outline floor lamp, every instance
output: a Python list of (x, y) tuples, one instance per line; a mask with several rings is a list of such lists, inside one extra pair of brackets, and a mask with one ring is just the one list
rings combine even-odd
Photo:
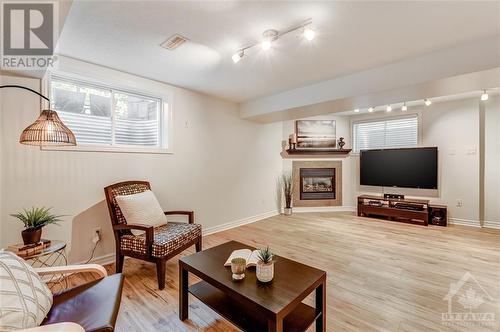
[[(56, 111), (45, 109), (40, 114), (40, 115), (33, 124), (29, 125), (21, 134), (19, 141), (22, 144), (40, 146), (72, 146), (76, 145), (76, 139), (73, 133), (60, 119)], [(1, 85), (0, 89), (5, 88), (15, 88), (27, 90), (39, 96), (49, 102), (49, 108), (50, 106), (50, 99), (32, 89), (17, 85)]]

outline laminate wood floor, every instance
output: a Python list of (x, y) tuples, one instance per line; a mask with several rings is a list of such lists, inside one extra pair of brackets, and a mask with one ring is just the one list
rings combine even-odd
[[(301, 213), (290, 216), (277, 216), (226, 231), (204, 237), (203, 244), (205, 249), (233, 239), (256, 247), (269, 246), (278, 254), (324, 270), (328, 272), (327, 297), (327, 331), (500, 331), (500, 230), (453, 226), (445, 228), (434, 226), (425, 227), (357, 217), (349, 213)], [(166, 288), (158, 291), (154, 265), (131, 259), (125, 261), (124, 274), (126, 278), (120, 314), (118, 320), (118, 331), (239, 331), (194, 297), (190, 297), (190, 319), (182, 323), (178, 318), (178, 270), (177, 257), (168, 262)], [(465, 327), (442, 325), (442, 313), (448, 313), (448, 302), (444, 298), (450, 289), (451, 282), (461, 287), (451, 301), (451, 312), (479, 312), (495, 314), (493, 326), (481, 326), (476, 321)], [(87, 275), (72, 278), (72, 282), (78, 283), (93, 277)], [(463, 284), (459, 282), (468, 271), (470, 276)], [(193, 253), (193, 249), (181, 254), (186, 255)], [(313, 303), (313, 295), (305, 301)], [(110, 265), (107, 270), (114, 271), (114, 266)]]

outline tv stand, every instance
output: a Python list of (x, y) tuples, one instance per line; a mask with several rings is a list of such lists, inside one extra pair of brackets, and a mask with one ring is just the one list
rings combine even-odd
[(379, 196), (363, 195), (358, 197), (358, 216), (381, 217), (393, 221), (415, 224), (427, 226), (429, 221), (429, 200), (392, 198)]

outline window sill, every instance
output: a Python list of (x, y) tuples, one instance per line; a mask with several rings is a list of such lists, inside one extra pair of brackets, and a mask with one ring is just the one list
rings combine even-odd
[(66, 146), (60, 147), (42, 146), (40, 149), (43, 151), (61, 151), (84, 152), (97, 152), (120, 153), (157, 154), (173, 154), (173, 151), (171, 149), (159, 148), (152, 148), (130, 147), (103, 146), (87, 145), (78, 145), (76, 146)]

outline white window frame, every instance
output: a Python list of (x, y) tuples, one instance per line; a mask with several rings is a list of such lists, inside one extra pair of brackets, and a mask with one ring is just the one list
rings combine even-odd
[[(163, 154), (173, 154), (173, 144), (172, 140), (173, 136), (172, 101), (172, 96), (165, 94), (154, 94), (139, 90), (138, 89), (120, 85), (105, 83), (82, 77), (78, 75), (61, 72), (52, 71), (45, 76), (43, 86), (45, 95), (52, 99), (51, 90), (51, 82), (53, 77), (60, 80), (65, 80), (70, 82), (94, 87), (111, 91), (111, 96), (113, 96), (113, 92), (120, 92), (159, 100), (160, 104), (160, 121), (159, 136), (161, 147), (154, 147), (127, 145), (111, 145), (89, 144), (79, 144), (77, 140), (77, 146), (63, 146), (59, 147), (51, 146), (42, 146), (40, 150), (57, 151), (105, 152), (128, 153)], [(112, 117), (114, 120), (114, 112), (112, 108)], [(114, 138), (112, 134), (113, 143)]]
[(397, 116), (399, 115), (376, 114), (378, 113), (373, 114), (356, 116), (351, 117), (350, 129), (351, 133), (350, 133), (353, 150), (350, 155), (359, 156), (360, 152), (354, 150), (355, 143), (354, 142), (354, 126), (355, 124), (379, 121), (383, 121), (392, 120), (402, 119), (414, 116), (418, 117), (417, 118), (417, 147), (422, 146), (422, 112), (418, 110), (419, 111), (409, 111), (404, 114)]

